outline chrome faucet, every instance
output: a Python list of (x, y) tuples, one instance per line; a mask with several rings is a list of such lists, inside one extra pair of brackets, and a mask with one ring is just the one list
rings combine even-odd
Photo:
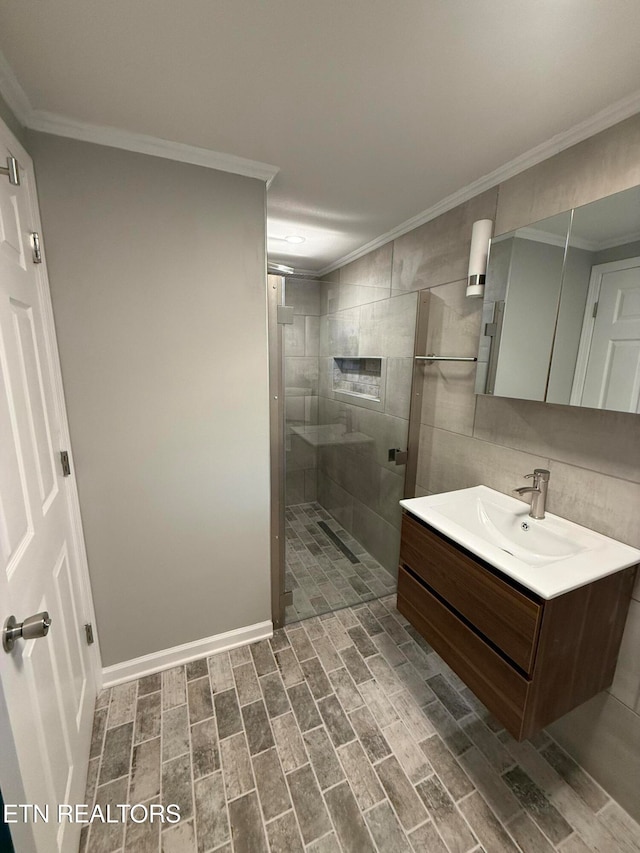
[(548, 484), (550, 476), (550, 471), (546, 469), (536, 468), (532, 474), (525, 475), (525, 479), (533, 478), (533, 487), (522, 487), (512, 490), (520, 495), (530, 493), (532, 496), (529, 516), (535, 519), (544, 519)]

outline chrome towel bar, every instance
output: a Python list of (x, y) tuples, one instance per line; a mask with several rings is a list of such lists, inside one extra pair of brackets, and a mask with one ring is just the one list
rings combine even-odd
[(432, 361), (441, 361), (464, 362), (477, 362), (477, 357), (466, 357), (446, 356), (442, 356), (433, 354), (429, 354), (425, 356), (414, 356), (415, 360)]

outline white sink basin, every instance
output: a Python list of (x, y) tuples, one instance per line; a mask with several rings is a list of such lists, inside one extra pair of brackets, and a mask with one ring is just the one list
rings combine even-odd
[(549, 599), (640, 562), (640, 551), (548, 512), (543, 520), (529, 518), (529, 504), (484, 486), (470, 488), (426, 497), (402, 500), (401, 504), (406, 510), (542, 597)]

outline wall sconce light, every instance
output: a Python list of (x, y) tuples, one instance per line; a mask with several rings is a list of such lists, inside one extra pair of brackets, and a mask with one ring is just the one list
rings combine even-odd
[(489, 246), (493, 228), (493, 221), (488, 218), (474, 222), (472, 229), (466, 296), (471, 297), (482, 298), (484, 294), (485, 279)]

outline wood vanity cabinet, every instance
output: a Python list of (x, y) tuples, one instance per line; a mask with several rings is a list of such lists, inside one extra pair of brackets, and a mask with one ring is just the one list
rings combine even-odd
[(637, 566), (631, 567), (549, 600), (541, 598), (405, 511), (403, 515), (397, 605), (398, 609), (516, 739), (523, 740), (612, 684)]

